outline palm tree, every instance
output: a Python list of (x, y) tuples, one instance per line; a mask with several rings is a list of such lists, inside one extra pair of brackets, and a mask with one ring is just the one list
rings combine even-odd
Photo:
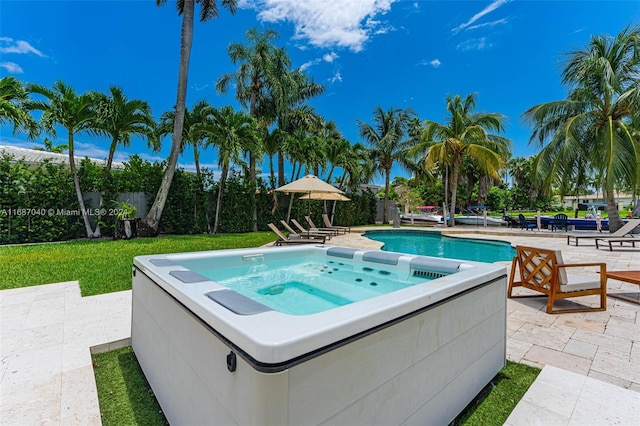
[(536, 141), (542, 147), (536, 167), (537, 172), (546, 175), (559, 175), (566, 159), (576, 152), (580, 152), (602, 176), (602, 183), (607, 203), (610, 231), (615, 231), (623, 225), (618, 212), (615, 197), (615, 186), (617, 182), (625, 182), (631, 186), (637, 182), (640, 171), (640, 143), (633, 135), (632, 119), (637, 116), (640, 106), (640, 26), (628, 27), (615, 37), (603, 35), (593, 36), (586, 49), (570, 52), (562, 74), (563, 82), (570, 88), (567, 99), (534, 106), (522, 115), (534, 127), (530, 142)]
[[(201, 100), (195, 104), (191, 110), (186, 109), (183, 127), (183, 132), (180, 152), (183, 152), (187, 144), (192, 145), (196, 172), (199, 179), (201, 175), (200, 166), (200, 149), (203, 145), (207, 133), (203, 130), (211, 116), (215, 110), (207, 101)], [(162, 114), (158, 130), (159, 137), (162, 137), (172, 132), (174, 127), (175, 111), (168, 111)]]
[[(182, 21), (177, 99), (175, 107), (175, 116), (171, 150), (166, 169), (159, 189), (153, 204), (144, 220), (147, 229), (140, 230), (142, 235), (152, 234), (157, 235), (159, 224), (174, 174), (181, 147), (181, 141), (186, 105), (187, 82), (193, 35), (195, 0), (176, 0), (178, 14), (183, 16)], [(200, 21), (204, 22), (218, 16), (218, 9), (216, 0), (197, 0), (201, 5)], [(237, 8), (237, 0), (221, 0), (221, 4), (234, 14)], [(156, 0), (156, 5), (164, 5), (167, 0)]]
[(422, 160), (423, 167), (427, 169), (440, 165), (450, 172), (450, 181), (445, 186), (445, 193), (450, 192), (450, 226), (455, 226), (454, 214), (456, 205), (457, 187), (462, 163), (466, 156), (481, 170), (495, 179), (499, 179), (499, 171), (505, 164), (510, 155), (511, 141), (504, 137), (487, 132), (492, 131), (500, 132), (504, 130), (504, 115), (497, 113), (477, 113), (473, 111), (476, 105), (476, 95), (471, 93), (463, 101), (458, 94), (452, 98), (447, 95), (447, 109), (452, 116), (446, 124), (442, 124), (428, 120), (424, 122), (424, 130), (419, 142), (409, 151), (413, 155), (424, 153)]
[(147, 101), (137, 100), (129, 100), (120, 87), (111, 86), (109, 96), (98, 92), (94, 95), (96, 111), (98, 116), (96, 124), (97, 130), (111, 136), (111, 142), (105, 170), (105, 184), (109, 177), (114, 155), (118, 146), (129, 147), (132, 136), (143, 136), (147, 138), (149, 148), (156, 152), (159, 150), (159, 144), (155, 132), (155, 122), (151, 114), (151, 109)]
[[(249, 111), (249, 115), (258, 120), (258, 110), (260, 102), (265, 98), (267, 90), (275, 79), (274, 73), (280, 69), (287, 69), (290, 65), (290, 60), (286, 54), (272, 45), (272, 40), (278, 38), (278, 33), (270, 29), (260, 32), (255, 27), (245, 32), (248, 40), (248, 46), (240, 43), (233, 43), (229, 45), (228, 50), (229, 57), (234, 64), (239, 64), (237, 72), (223, 75), (216, 83), (216, 90), (221, 93), (226, 93), (231, 82), (235, 82), (236, 92), (236, 98)], [(249, 151), (249, 180), (255, 187), (256, 183), (256, 153)], [(257, 232), (257, 208), (254, 198), (253, 203), (253, 230)]]
[(35, 110), (41, 110), (42, 114), (40, 122), (42, 128), (55, 136), (56, 132), (56, 125), (60, 125), (66, 129), (68, 137), (68, 148), (69, 162), (77, 198), (79, 203), (88, 238), (100, 237), (99, 227), (94, 233), (91, 226), (85, 206), (77, 172), (74, 154), (74, 135), (80, 132), (96, 133), (96, 120), (97, 116), (92, 95), (88, 93), (79, 95), (72, 88), (61, 81), (58, 81), (50, 88), (35, 84), (29, 85), (29, 91), (43, 96), (47, 99), (43, 101), (32, 101), (30, 107)]
[(37, 123), (27, 111), (28, 102), (29, 100), (28, 91), (19, 80), (12, 76), (7, 76), (0, 79), (0, 125), (4, 125), (6, 121), (14, 125), (14, 133), (20, 131), (27, 131), (31, 137), (35, 137), (37, 130)]
[(216, 208), (213, 231), (214, 235), (218, 232), (219, 218), (220, 211), (222, 210), (222, 197), (226, 180), (231, 163), (241, 164), (243, 163), (241, 155), (243, 151), (250, 151), (259, 149), (260, 145), (257, 129), (257, 125), (254, 119), (244, 112), (234, 112), (233, 107), (227, 106), (218, 110), (214, 110), (210, 124), (207, 125), (205, 130), (208, 134), (207, 143), (218, 147), (218, 163), (221, 169), (221, 174), (217, 197), (217, 201)]
[(383, 212), (383, 223), (387, 223), (387, 203), (389, 199), (390, 179), (391, 169), (396, 162), (404, 162), (405, 156), (406, 145), (402, 140), (407, 130), (409, 124), (414, 114), (411, 110), (405, 110), (397, 108), (389, 108), (386, 112), (380, 107), (376, 107), (373, 112), (373, 125), (357, 120), (361, 137), (372, 147), (372, 153), (376, 161), (378, 168), (385, 176), (385, 192)]

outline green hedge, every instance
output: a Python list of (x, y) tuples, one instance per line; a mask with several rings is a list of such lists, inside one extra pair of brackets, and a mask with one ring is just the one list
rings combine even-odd
[[(58, 241), (85, 237), (82, 217), (60, 213), (66, 211), (79, 211), (70, 170), (63, 165), (53, 165), (47, 162), (33, 166), (5, 155), (0, 158), (0, 244)], [(318, 226), (322, 225), (321, 216), (325, 208), (324, 202), (297, 200), (301, 194), (285, 195), (277, 192), (278, 206), (273, 215), (273, 193), (264, 180), (258, 178), (256, 186), (250, 185), (239, 172), (232, 170), (226, 182), (219, 222), (219, 233), (240, 233), (253, 231), (252, 202), (255, 198), (257, 209), (257, 230), (268, 230), (267, 223), (277, 223), (287, 215), (290, 197), (294, 197), (291, 216), (304, 224), (304, 217), (311, 209), (311, 216)], [(174, 234), (200, 234), (211, 231), (215, 215), (218, 185), (212, 173), (205, 169), (199, 175), (179, 169), (174, 176), (160, 224), (160, 232)], [(115, 170), (106, 178), (104, 168), (84, 159), (77, 170), (83, 193), (104, 191), (102, 205), (107, 208), (113, 208), (120, 192), (145, 192), (149, 203), (153, 202), (164, 172), (165, 163), (151, 163), (134, 155), (124, 165), (124, 170)], [(352, 202), (337, 202), (334, 223), (341, 225), (358, 225), (374, 223), (376, 200), (373, 193), (348, 194)], [(115, 225), (115, 216), (101, 217), (102, 236), (112, 236)], [(325, 207), (331, 211), (332, 202), (327, 202)]]

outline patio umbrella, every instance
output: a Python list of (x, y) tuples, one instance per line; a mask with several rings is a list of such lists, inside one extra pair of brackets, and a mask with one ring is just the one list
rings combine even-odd
[(349, 201), (351, 199), (339, 193), (321, 193), (315, 192), (313, 193), (308, 193), (298, 198), (300, 199), (313, 200), (336, 201)]
[[(341, 190), (320, 179), (316, 175), (309, 174), (297, 180), (276, 189), (277, 192), (294, 193), (304, 193), (310, 196), (313, 194), (327, 194), (331, 193), (340, 194), (344, 194)], [(311, 214), (310, 199), (309, 197), (308, 210), (309, 208), (309, 215)], [(289, 213), (287, 216), (287, 220), (289, 220)]]
[(290, 193), (335, 193), (342, 194), (343, 191), (327, 183), (313, 175), (309, 174), (297, 180), (276, 189), (276, 191)]

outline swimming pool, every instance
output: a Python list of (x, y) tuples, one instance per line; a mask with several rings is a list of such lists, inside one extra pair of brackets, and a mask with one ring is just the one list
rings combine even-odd
[(483, 240), (466, 238), (450, 237), (433, 232), (414, 230), (375, 230), (364, 233), (365, 237), (385, 243), (382, 250), (422, 255), (493, 263), (499, 261), (509, 261), (515, 256), (515, 251), (509, 242)]

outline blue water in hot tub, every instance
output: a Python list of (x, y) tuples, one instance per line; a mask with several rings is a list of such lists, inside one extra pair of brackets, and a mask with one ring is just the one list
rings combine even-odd
[(295, 315), (308, 315), (385, 294), (428, 281), (428, 278), (411, 276), (408, 271), (399, 272), (394, 265), (352, 262), (348, 259), (336, 259), (320, 257), (303, 257), (298, 260), (294, 257), (280, 260), (258, 261), (233, 267), (219, 268), (208, 268), (199, 260), (178, 262), (183, 266), (270, 308), (285, 313)]

